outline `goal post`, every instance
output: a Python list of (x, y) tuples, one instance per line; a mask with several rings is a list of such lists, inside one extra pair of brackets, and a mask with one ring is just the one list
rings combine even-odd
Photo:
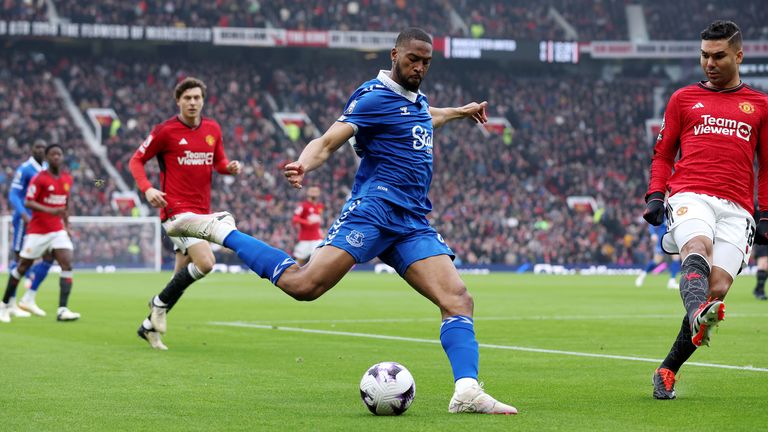
[[(71, 216), (69, 220), (69, 230), (74, 246), (74, 259), (73, 266), (75, 270), (118, 271), (161, 271), (162, 260), (161, 227), (159, 218), (153, 217)], [(5, 215), (0, 217), (0, 257), (0, 271), (7, 271), (9, 264), (14, 258), (11, 251), (12, 231), (12, 216)]]

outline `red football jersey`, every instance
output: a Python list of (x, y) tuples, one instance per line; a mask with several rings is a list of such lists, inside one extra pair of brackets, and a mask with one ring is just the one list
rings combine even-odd
[[(719, 90), (709, 88), (702, 82), (679, 89), (670, 98), (664, 116), (664, 121), (654, 149), (648, 193), (670, 191), (670, 196), (680, 192), (694, 192), (729, 200), (752, 212), (754, 204), (754, 159), (757, 151), (758, 167), (758, 200), (760, 209), (768, 210), (768, 96), (743, 84), (731, 89)], [(674, 163), (679, 150), (681, 158)]]
[(198, 127), (190, 127), (175, 116), (156, 126), (132, 157), (129, 165), (133, 176), (140, 190), (144, 192), (152, 186), (146, 175), (144, 163), (157, 156), (160, 169), (160, 190), (166, 193), (167, 207), (161, 209), (161, 219), (164, 220), (173, 215), (185, 212), (204, 214), (210, 213), (211, 186), (213, 169), (222, 174), (228, 174), (226, 167), (229, 162), (223, 149), (220, 126), (216, 121), (203, 117)]
[[(37, 202), (48, 207), (61, 208), (66, 208), (72, 184), (72, 177), (67, 173), (62, 171), (58, 177), (53, 175), (47, 170), (43, 170), (33, 177), (27, 191), (26, 199)], [(64, 229), (63, 218), (59, 216), (44, 212), (33, 210), (31, 219), (27, 227), (27, 234), (44, 234), (59, 231)]]
[(308, 240), (312, 241), (325, 238), (321, 229), (322, 217), (322, 213), (324, 208), (323, 204), (309, 201), (304, 201), (295, 210), (293, 219), (293, 223), (299, 225), (299, 230), (298, 241), (304, 241)]

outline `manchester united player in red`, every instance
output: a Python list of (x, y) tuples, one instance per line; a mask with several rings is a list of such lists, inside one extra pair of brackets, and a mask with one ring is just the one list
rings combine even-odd
[[(671, 96), (665, 112), (663, 126), (654, 149), (644, 217), (651, 224), (660, 225), (666, 210), (669, 228), (661, 243), (667, 253), (680, 253), (682, 261), (680, 292), (686, 311), (680, 331), (669, 353), (653, 376), (654, 389), (653, 396), (658, 399), (675, 399), (675, 374), (701, 343), (708, 345), (712, 328), (724, 319), (725, 307), (723, 301), (735, 277), (748, 262), (755, 233), (755, 223), (753, 218), (754, 164), (756, 152), (758, 165), (758, 206), (768, 210), (768, 97), (740, 82), (739, 69), (743, 57), (741, 32), (737, 25), (729, 21), (716, 21), (701, 33), (701, 66), (708, 80), (679, 89)], [(759, 242), (768, 242), (768, 216), (763, 224), (763, 216), (757, 238)], [(668, 193), (666, 209), (663, 202)]]
[(294, 248), (293, 254), (297, 264), (302, 265), (306, 263), (314, 250), (321, 242), (325, 238), (321, 229), (322, 217), (324, 208), (323, 204), (319, 202), (320, 188), (315, 185), (307, 189), (306, 199), (296, 209), (292, 221), (294, 225), (298, 225), (299, 229), (298, 240)]
[[(228, 161), (224, 151), (219, 123), (209, 118), (204, 118), (201, 114), (206, 94), (206, 85), (200, 80), (191, 77), (183, 80), (175, 88), (175, 99), (179, 110), (178, 114), (155, 127), (130, 160), (130, 170), (139, 188), (151, 205), (160, 209), (160, 217), (164, 224), (179, 215), (188, 213), (201, 214), (210, 214), (211, 182), (214, 169), (221, 174), (237, 175), (242, 170), (239, 161)], [(138, 335), (149, 342), (153, 349), (167, 350), (159, 336), (167, 331), (166, 315), (176, 303), (190, 284), (208, 274), (216, 262), (209, 242), (187, 237), (170, 237), (176, 249), (175, 274), (163, 290), (149, 301), (150, 313), (138, 330)], [(148, 179), (143, 165), (156, 156), (160, 167), (160, 189), (155, 188)]]
[(0, 308), (0, 322), (10, 323), (9, 309), (5, 306), (15, 294), (19, 281), (33, 262), (47, 252), (52, 251), (54, 258), (61, 267), (59, 307), (57, 313), (57, 321), (70, 321), (79, 319), (80, 314), (69, 310), (67, 306), (72, 287), (73, 274), (72, 269), (73, 245), (67, 232), (68, 200), (73, 182), (69, 174), (62, 171), (63, 153), (61, 146), (52, 144), (46, 147), (45, 152), (48, 168), (40, 172), (31, 180), (24, 205), (33, 212), (29, 223), (17, 267), (11, 271)]

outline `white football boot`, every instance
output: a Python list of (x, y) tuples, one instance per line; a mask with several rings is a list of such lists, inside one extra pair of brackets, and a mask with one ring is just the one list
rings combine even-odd
[(147, 341), (153, 349), (162, 350), (168, 350), (168, 348), (162, 341), (158, 332), (153, 329), (151, 330), (145, 329), (142, 324), (139, 328), (137, 332), (138, 336)]
[(32, 315), (28, 312), (19, 308), (16, 303), (15, 298), (11, 298), (6, 308), (7, 308), (11, 317), (24, 318), (32, 317), (30, 316)]
[(639, 288), (642, 287), (645, 278), (647, 274), (647, 272), (643, 271), (638, 276), (635, 281), (635, 286)]
[(38, 306), (34, 300), (30, 301), (25, 301), (25, 298), (22, 298), (18, 304), (18, 308), (26, 311), (36, 316), (42, 317), (46, 317), (46, 312)]
[(166, 231), (169, 236), (184, 237), (193, 237), (203, 239), (223, 246), (224, 239), (233, 231), (236, 230), (236, 224), (232, 215), (228, 212), (217, 212), (217, 213), (201, 215), (195, 214), (184, 214), (170, 221), (166, 225)]
[(451, 413), (469, 413), (513, 415), (519, 413), (515, 407), (499, 402), (485, 392), (480, 384), (474, 384), (460, 394), (454, 393), (449, 405), (448, 411)]
[(0, 323), (10, 323), (11, 321), (10, 311), (8, 307), (4, 303), (0, 302)]
[(679, 284), (675, 278), (671, 278), (668, 280), (667, 287), (669, 289), (679, 289)]
[(155, 303), (155, 297), (149, 300), (150, 316), (150, 321), (155, 330), (161, 334), (165, 334), (167, 329), (167, 316), (168, 306), (157, 306)]
[(74, 312), (65, 307), (59, 307), (57, 315), (57, 321), (75, 321), (81, 317), (80, 313)]

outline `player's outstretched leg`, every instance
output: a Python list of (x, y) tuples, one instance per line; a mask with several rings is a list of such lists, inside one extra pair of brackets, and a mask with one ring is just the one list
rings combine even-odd
[(173, 236), (184, 236), (200, 238), (232, 249), (245, 264), (262, 278), (268, 279), (275, 285), (285, 270), (297, 263), (288, 254), (244, 233), (237, 230), (233, 216), (227, 212), (219, 212), (207, 215), (186, 215), (167, 224), (167, 234)]
[(517, 414), (517, 409), (496, 400), (485, 392), (477, 380), (478, 374), (479, 357), (478, 344), (475, 337), (473, 319), (470, 317), (457, 315), (445, 319), (442, 324), (440, 334), (441, 343), (450, 361), (455, 381), (455, 390), (448, 407), (450, 413), (512, 414)]
[(233, 216), (228, 212), (219, 212), (205, 215), (188, 213), (177, 216), (166, 224), (166, 231), (169, 236), (184, 237), (193, 237), (203, 239), (223, 246), (224, 240), (232, 231), (236, 230), (236, 224)]
[(696, 347), (704, 343), (708, 344), (711, 327), (724, 318), (724, 304), (719, 300), (708, 301), (710, 265), (704, 256), (696, 253), (690, 253), (682, 263), (681, 272), (680, 294), (687, 312), (692, 332), (692, 342)]
[(725, 311), (725, 305), (721, 300), (715, 299), (709, 299), (706, 303), (702, 304), (696, 311), (693, 316), (692, 329), (692, 343), (697, 346), (705, 345), (709, 346), (710, 335), (712, 328), (718, 325), (718, 323), (724, 319)]

